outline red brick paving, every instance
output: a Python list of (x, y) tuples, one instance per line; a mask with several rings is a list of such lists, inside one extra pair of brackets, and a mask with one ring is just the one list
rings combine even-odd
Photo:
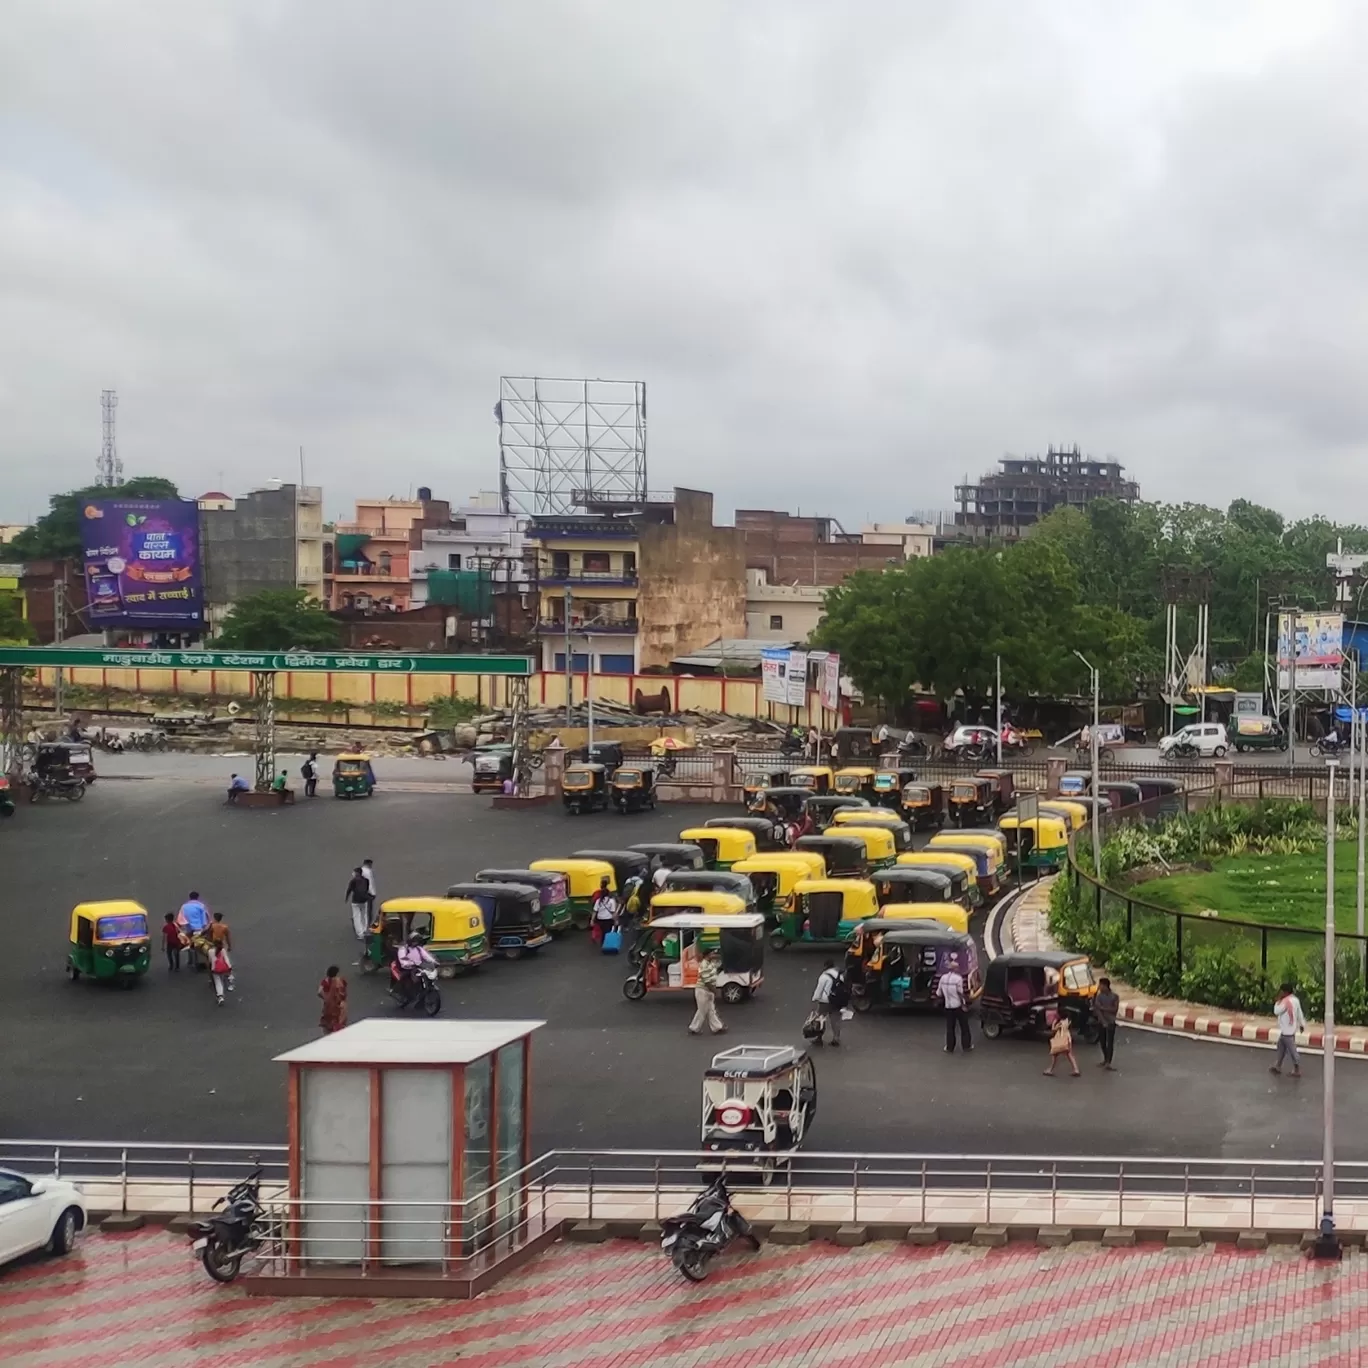
[(0, 1363), (9, 1368), (415, 1368), (618, 1368), (646, 1363), (663, 1368), (809, 1368), (1020, 1368), (1089, 1368), (1100, 1362), (1134, 1368), (1233, 1368), (1368, 1365), (1368, 1258), (1355, 1252), (1340, 1267), (1314, 1266), (1291, 1250), (1246, 1255), (1224, 1246), (1184, 1252), (1145, 1247), (1104, 1251), (1094, 1244), (1049, 1251), (1018, 1244), (1001, 1250), (873, 1244), (857, 1250), (821, 1245), (731, 1255), (701, 1287), (684, 1283), (655, 1248), (634, 1243), (555, 1247), (474, 1302), (264, 1299), (210, 1283), (180, 1237), (149, 1230), (132, 1236), (91, 1236), (65, 1261), (31, 1261), (0, 1274)]

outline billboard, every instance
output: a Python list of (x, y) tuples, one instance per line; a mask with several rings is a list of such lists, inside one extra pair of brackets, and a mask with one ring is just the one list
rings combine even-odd
[(88, 501), (82, 508), (81, 527), (88, 605), (87, 616), (93, 628), (120, 625), (173, 629), (200, 628), (203, 620), (202, 585), (197, 503), (172, 499), (115, 499)]
[(762, 648), (761, 668), (762, 672), (762, 697), (767, 702), (783, 704), (787, 702), (786, 676), (788, 665), (789, 651), (787, 647)]
[[(1296, 675), (1295, 690), (1336, 692), (1340, 689), (1343, 654), (1343, 615), (1336, 613), (1307, 613), (1296, 615), (1295, 638)], [(1293, 649), (1292, 614), (1283, 613), (1278, 618), (1278, 689), (1286, 691), (1289, 687)]]
[(822, 662), (820, 681), (820, 702), (822, 707), (835, 712), (840, 706), (839, 680), (840, 676), (840, 656), (835, 653), (829, 653)]
[(793, 650), (789, 652), (786, 680), (786, 701), (791, 706), (802, 707), (806, 704), (807, 692), (807, 655), (805, 651)]

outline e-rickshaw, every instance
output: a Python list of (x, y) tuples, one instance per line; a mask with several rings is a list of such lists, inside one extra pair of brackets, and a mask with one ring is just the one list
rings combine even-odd
[[(730, 870), (677, 870), (669, 873), (661, 890), (652, 895), (650, 905), (654, 916), (655, 902), (667, 893), (697, 893), (714, 892), (730, 894), (742, 902), (746, 911), (758, 911), (756, 890), (750, 878), (734, 867)], [(686, 904), (668, 901), (660, 905), (675, 910), (686, 910)]]
[(548, 872), (561, 875), (565, 879), (572, 924), (578, 929), (587, 929), (591, 922), (594, 896), (602, 885), (602, 879), (607, 878), (609, 889), (615, 893), (619, 890), (613, 865), (598, 859), (585, 859), (566, 857), (554, 857), (531, 861), (528, 867), (535, 872)]
[(902, 793), (905, 787), (916, 782), (918, 773), (916, 769), (905, 768), (889, 770), (883, 769), (874, 772), (872, 800), (875, 804), (897, 812), (901, 809)]
[(118, 981), (122, 987), (131, 988), (136, 979), (147, 972), (150, 964), (150, 940), (147, 910), (139, 903), (128, 899), (78, 904), (71, 912), (66, 972), (73, 983), (84, 975), (96, 980)]
[(878, 916), (881, 921), (892, 923), (934, 921), (960, 934), (968, 934), (970, 913), (962, 906), (954, 902), (933, 901), (927, 902), (888, 903), (881, 905)]
[(574, 816), (608, 808), (610, 791), (608, 783), (608, 771), (604, 765), (597, 763), (578, 763), (567, 766), (562, 781), (562, 798), (566, 810)]
[(827, 947), (844, 945), (858, 924), (880, 913), (873, 885), (861, 879), (828, 878), (799, 880), (786, 903), (779, 911), (769, 941), (773, 948), (780, 951), (790, 944)]
[(475, 793), (502, 792), (505, 781), (514, 778), (512, 745), (496, 745), (475, 752), (472, 764), (473, 771), (472, 788)]
[(856, 796), (865, 798), (872, 803), (878, 800), (878, 792), (875, 785), (876, 770), (872, 767), (855, 766), (842, 768), (834, 775), (833, 788), (835, 792), (844, 796)]
[(946, 850), (933, 851), (925, 849), (899, 856), (896, 862), (897, 867), (927, 868), (934, 869), (951, 877), (954, 898), (969, 907), (977, 907), (984, 901), (978, 882), (978, 861), (968, 855)]
[(1248, 750), (1276, 750), (1286, 752), (1288, 743), (1286, 732), (1278, 720), (1272, 717), (1243, 714), (1231, 718), (1227, 728), (1229, 741), (1236, 751), (1242, 753)]
[(999, 815), (1009, 809), (1015, 800), (1015, 790), (1014, 773), (1009, 770), (997, 768), (987, 768), (978, 770), (976, 777), (989, 779), (993, 786), (993, 816)]
[(704, 1075), (701, 1132), (701, 1148), (726, 1155), (726, 1172), (747, 1172), (749, 1167), (735, 1159), (753, 1156), (763, 1184), (769, 1182), (778, 1163), (784, 1162), (803, 1141), (814, 1120), (817, 1106), (816, 1070), (806, 1051), (792, 1046), (748, 1044), (717, 1053)]
[(810, 796), (803, 806), (804, 814), (810, 817), (817, 831), (825, 831), (832, 823), (837, 812), (851, 809), (868, 810), (871, 806), (866, 798), (854, 795), (842, 795), (829, 794)]
[(918, 783), (904, 786), (901, 795), (901, 811), (913, 831), (938, 830), (943, 826), (946, 819), (946, 805), (944, 787), (938, 784)]
[(789, 851), (763, 854), (736, 863), (730, 872), (735, 875), (744, 874), (750, 881), (755, 893), (756, 908), (772, 925), (797, 883), (803, 879), (825, 878), (825, 863), (812, 852)]
[(407, 897), (387, 900), (380, 905), (375, 921), (367, 930), (361, 966), (363, 972), (373, 973), (390, 963), (398, 949), (415, 933), (422, 937), (425, 949), (437, 962), (439, 977), (450, 978), (474, 968), (491, 957), (482, 909), (478, 904), (465, 898)]
[(704, 824), (705, 828), (724, 827), (728, 829), (750, 831), (755, 840), (757, 851), (762, 853), (786, 850), (788, 846), (782, 836), (783, 826), (766, 817), (757, 815), (747, 815), (738, 817), (723, 817), (708, 819)]
[(982, 1033), (989, 1039), (997, 1038), (1003, 1031), (1042, 1032), (1049, 1026), (1051, 1012), (1067, 1016), (1073, 1029), (1089, 1044), (1101, 1036), (1093, 1002), (1099, 989), (1088, 957), (1067, 951), (1047, 951), (1026, 954), (1006, 953), (989, 963), (980, 1008)]
[(827, 766), (807, 766), (802, 768), (794, 769), (790, 772), (790, 786), (808, 789), (809, 793), (825, 794), (831, 791), (834, 775), (832, 768)]
[(335, 761), (332, 773), (333, 794), (335, 798), (370, 797), (374, 791), (376, 782), (370, 756), (364, 752), (341, 753)]
[(976, 826), (992, 820), (996, 812), (993, 781), (987, 777), (977, 775), (953, 780), (950, 787), (949, 804), (951, 824), (957, 827)]
[(833, 837), (846, 837), (858, 839), (864, 842), (866, 853), (866, 860), (869, 870), (875, 871), (891, 867), (895, 864), (898, 851), (893, 832), (884, 827), (876, 825), (869, 826), (848, 824), (828, 828), (827, 834)]
[(44, 741), (37, 745), (34, 768), (40, 774), (50, 773), (83, 781), (88, 786), (94, 784), (97, 778), (90, 744), (85, 741)]
[(858, 1012), (866, 1012), (875, 1007), (936, 1007), (941, 1004), (934, 992), (941, 976), (953, 965), (965, 979), (967, 1001), (976, 1001), (982, 990), (977, 950), (973, 938), (932, 919), (902, 920), (877, 918), (864, 922), (853, 937), (846, 956), (846, 976), (851, 992), (851, 1006)]
[(621, 814), (626, 815), (654, 809), (656, 805), (655, 770), (651, 765), (633, 763), (620, 766), (613, 772), (611, 783), (611, 801)]
[(1024, 868), (1050, 870), (1062, 867), (1067, 857), (1069, 833), (1064, 819), (1047, 814), (1022, 820), (1015, 812), (1009, 812), (1000, 820), (1000, 828), (1006, 841), (1009, 860), (1017, 861)]
[(676, 869), (705, 869), (706, 861), (702, 849), (693, 843), (648, 842), (635, 844), (628, 849), (647, 856), (651, 863), (652, 874), (657, 868)]
[[(641, 930), (631, 954), (640, 967), (623, 985), (623, 995), (630, 1001), (638, 1001), (652, 993), (665, 992), (685, 995), (692, 1002), (697, 983), (699, 958), (714, 944), (721, 950), (716, 993), (727, 1004), (737, 1004), (754, 994), (763, 985), (764, 919), (760, 914), (741, 911), (726, 914), (675, 911), (652, 921)], [(726, 899), (726, 894), (698, 894), (699, 899)]]
[(1006, 845), (1000, 833), (989, 835), (966, 832), (945, 832), (932, 837), (926, 848), (928, 853), (955, 852), (967, 855), (976, 860), (976, 877), (985, 899), (992, 899), (1002, 891), (1002, 882), (1006, 872)]
[(570, 928), (572, 921), (566, 877), (559, 872), (525, 869), (483, 869), (475, 874), (474, 881), (478, 883), (512, 884), (535, 888), (538, 892), (545, 929), (554, 936)]
[(955, 903), (952, 878), (936, 869), (896, 865), (892, 868), (879, 871), (871, 877), (880, 907), (908, 903)]
[(679, 833), (679, 841), (696, 844), (703, 850), (707, 866), (712, 869), (730, 869), (737, 861), (753, 857), (757, 852), (755, 838), (750, 831), (729, 827), (705, 827), (687, 828)]
[(496, 883), (478, 880), (451, 885), (447, 891), (447, 899), (465, 899), (477, 905), (482, 913), (488, 941), (495, 956), (516, 961), (525, 953), (552, 943), (542, 911), (539, 889), (516, 883)]
[(864, 879), (868, 872), (868, 857), (866, 843), (858, 837), (825, 834), (799, 837), (793, 849), (811, 851), (823, 858), (828, 877)]
[(841, 835), (847, 826), (864, 828), (875, 827), (888, 831), (893, 836), (896, 853), (905, 853), (913, 848), (913, 838), (911, 828), (898, 814), (887, 809), (877, 807), (865, 809), (842, 809), (833, 814), (832, 824), (826, 830), (832, 835)]
[(761, 789), (748, 797), (747, 810), (754, 815), (776, 814), (784, 822), (795, 822), (801, 819), (805, 803), (814, 794), (810, 788), (793, 786), (780, 786)]

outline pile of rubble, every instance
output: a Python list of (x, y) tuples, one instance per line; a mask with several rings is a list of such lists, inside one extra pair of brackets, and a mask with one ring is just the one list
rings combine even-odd
[[(676, 713), (653, 712), (643, 716), (624, 704), (595, 700), (592, 721), (595, 732), (610, 740), (614, 730), (627, 728), (688, 733), (694, 745), (702, 747), (724, 747), (734, 745), (769, 745), (784, 733), (784, 726), (764, 719), (731, 715), (707, 710), (687, 710)], [(508, 741), (511, 728), (511, 713), (505, 709), (494, 709), (447, 733), (454, 748), (463, 749)], [(565, 708), (535, 707), (528, 710), (528, 730), (531, 735), (561, 732), (567, 729), (587, 729), (590, 724), (589, 707), (579, 702), (567, 712)]]

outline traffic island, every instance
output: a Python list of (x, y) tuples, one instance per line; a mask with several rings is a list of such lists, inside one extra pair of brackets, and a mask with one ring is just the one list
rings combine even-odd
[(225, 806), (241, 808), (275, 808), (295, 804), (295, 794), (293, 790), (287, 789), (283, 791), (268, 790), (243, 792), (234, 800)]

